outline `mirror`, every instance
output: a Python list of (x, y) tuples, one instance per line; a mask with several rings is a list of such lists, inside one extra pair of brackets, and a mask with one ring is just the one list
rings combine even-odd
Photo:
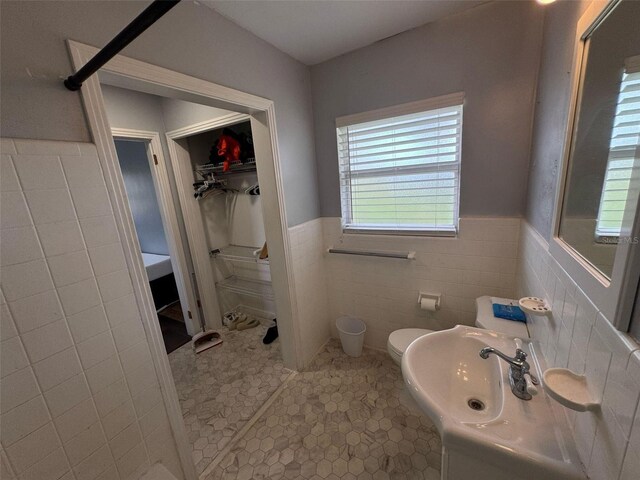
[(635, 216), (640, 179), (640, 54), (640, 2), (629, 0), (619, 2), (586, 36), (579, 83), (578, 97), (570, 142), (569, 160), (559, 228), (559, 237), (568, 244), (609, 280), (612, 275), (616, 251), (622, 242), (638, 243), (638, 239), (629, 236)]

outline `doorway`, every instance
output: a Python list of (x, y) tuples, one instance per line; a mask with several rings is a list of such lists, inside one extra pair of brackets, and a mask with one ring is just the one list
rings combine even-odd
[[(275, 124), (274, 105), (271, 101), (117, 55), (101, 72), (100, 80), (107, 84), (175, 99), (192, 101), (201, 105), (225, 109), (248, 117), (251, 125), (256, 155), (256, 170), (260, 178), (266, 238), (269, 248), (274, 300), (277, 308), (283, 366), (295, 369), (303, 364), (299, 343), (298, 325), (294, 322), (297, 310), (293, 280), (293, 269), (285, 218)], [(191, 459), (192, 453), (169, 363), (162, 340), (160, 328), (155, 320), (156, 313), (152, 295), (146, 281), (146, 276), (135, 233), (135, 227), (126, 198), (125, 187), (117, 160), (117, 152), (110, 132), (99, 80), (95, 77), (84, 83), (83, 99), (109, 191), (111, 203), (118, 221), (118, 226), (138, 303), (152, 351), (152, 356), (162, 384), (162, 391), (181, 459), (186, 478), (196, 479), (196, 472)], [(95, 48), (69, 41), (70, 52), (76, 69), (97, 52)], [(211, 261), (207, 252), (191, 250), (194, 269)], [(199, 261), (204, 254), (207, 262)], [(176, 185), (182, 181), (176, 177)]]
[[(156, 188), (153, 166), (157, 159), (151, 149), (150, 142), (143, 138), (114, 136), (114, 141), (131, 211), (136, 229), (138, 241), (166, 350), (168, 354), (192, 340), (189, 331), (195, 331), (189, 320), (189, 306), (183, 286), (179, 290), (175, 270), (181, 282), (184, 272), (178, 272), (179, 264), (171, 254), (158, 199), (159, 193)], [(188, 314), (183, 314), (183, 305), (185, 310)]]

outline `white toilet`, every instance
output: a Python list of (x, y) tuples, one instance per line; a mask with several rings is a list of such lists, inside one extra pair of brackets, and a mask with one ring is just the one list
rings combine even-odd
[[(494, 317), (492, 305), (490, 296), (484, 296), (476, 299), (477, 313), (475, 323), (476, 327), (499, 332), (511, 336), (526, 339), (530, 337), (525, 323), (507, 320)], [(407, 328), (394, 331), (389, 335), (387, 346), (387, 350), (394, 361), (400, 366), (402, 357), (406, 349), (413, 341), (422, 336), (433, 332), (432, 330), (416, 328)]]

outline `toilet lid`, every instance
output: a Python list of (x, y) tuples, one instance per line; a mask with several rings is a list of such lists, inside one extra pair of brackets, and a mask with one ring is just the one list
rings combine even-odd
[(388, 341), (389, 346), (399, 355), (403, 355), (405, 351), (412, 342), (418, 338), (432, 332), (432, 330), (415, 328), (408, 328), (404, 329), (400, 329), (395, 331), (390, 334)]

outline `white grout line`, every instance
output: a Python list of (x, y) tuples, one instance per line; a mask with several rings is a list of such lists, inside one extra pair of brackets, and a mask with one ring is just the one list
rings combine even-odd
[(299, 373), (293, 370), (285, 379), (284, 381), (253, 416), (237, 433), (225, 447), (216, 455), (212, 461), (199, 476), (199, 480), (205, 480), (221, 462), (236, 444), (261, 417), (280, 395), (291, 379), (292, 379)]

